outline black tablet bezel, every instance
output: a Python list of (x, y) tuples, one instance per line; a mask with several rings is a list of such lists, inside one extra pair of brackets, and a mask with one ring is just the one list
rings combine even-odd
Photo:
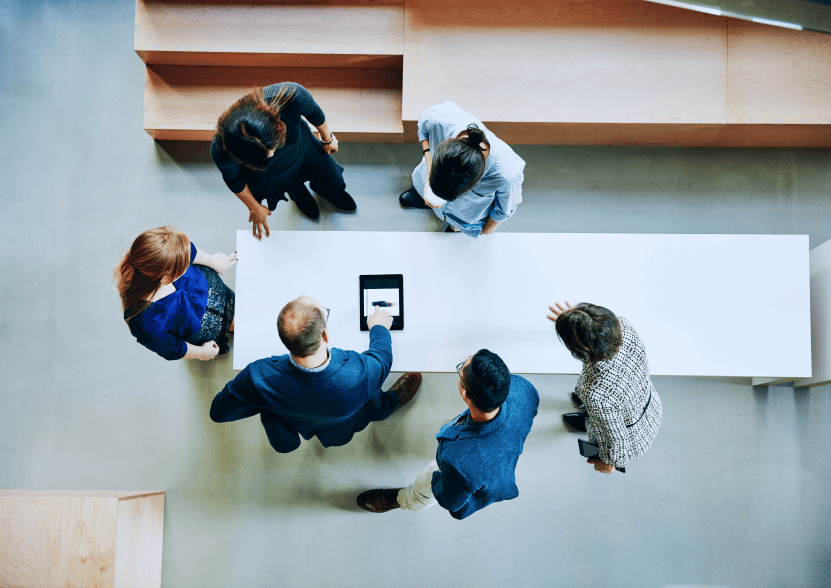
[(399, 316), (393, 318), (393, 324), (390, 330), (403, 330), (404, 326), (404, 295), (403, 274), (377, 274), (373, 275), (359, 275), (359, 322), (361, 331), (368, 331), (367, 318), (363, 316), (364, 298), (365, 282), (369, 279), (377, 279), (394, 280), (399, 291)]

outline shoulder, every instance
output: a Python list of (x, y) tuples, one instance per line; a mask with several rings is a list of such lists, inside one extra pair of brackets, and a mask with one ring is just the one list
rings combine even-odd
[(526, 164), (524, 160), (517, 155), (509, 145), (494, 135), (489, 131), (486, 132), (490, 144), (491, 152), (489, 159), (493, 160), (492, 169), (492, 174), (499, 176), (506, 187), (517, 183), (521, 183), (524, 177), (523, 172)]

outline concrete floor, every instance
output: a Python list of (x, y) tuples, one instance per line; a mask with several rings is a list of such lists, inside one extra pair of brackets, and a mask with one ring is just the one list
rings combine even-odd
[[(663, 427), (652, 449), (623, 475), (598, 475), (576, 455), (576, 437), (560, 423), (575, 376), (531, 376), (543, 401), (517, 471), (520, 498), (493, 506), (460, 523), (438, 507), (422, 513), (367, 514), (354, 507), (355, 496), (367, 487), (405, 485), (434, 454), (437, 427), (463, 409), (452, 374), (430, 374), (412, 405), (361, 433), (348, 446), (324, 450), (315, 440), (286, 456), (273, 453), (256, 419), (218, 426), (207, 417), (211, 397), (234, 375), (228, 355), (211, 362), (166, 362), (135, 343), (123, 322), (110, 273), (135, 236), (147, 228), (173, 223), (207, 251), (234, 251), (234, 230), (246, 227), (247, 213), (223, 184), (203, 144), (156, 144), (141, 130), (144, 66), (132, 50), (134, 0), (54, 2), (9, 0), (0, 7), (3, 134), (0, 151), (5, 180), (0, 218), (3, 278), (0, 284), (0, 327), (5, 343), (0, 360), (0, 488), (167, 490), (163, 577), (165, 587), (505, 586), (720, 587), (814, 587), (831, 585), (831, 468), (824, 458), (831, 448), (831, 389), (752, 388), (747, 379), (655, 377), (665, 408)], [(516, 147), (528, 164), (523, 204), (502, 231), (810, 234), (812, 248), (831, 238), (830, 150)], [(338, 157), (361, 210), (353, 216), (327, 212), (314, 224), (283, 202), (271, 218), (273, 229), (432, 231), (440, 226), (431, 214), (400, 209), (396, 201), (421, 153), (415, 145), (343, 145)], [(540, 264), (541, 271), (573, 252), (557, 252)], [(776, 308), (743, 320), (776, 321)], [(776, 276), (760, 276), (759, 288)]]

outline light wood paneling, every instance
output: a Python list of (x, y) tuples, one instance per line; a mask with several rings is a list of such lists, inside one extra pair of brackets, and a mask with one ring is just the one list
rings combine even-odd
[(113, 585), (113, 578), (116, 544), (117, 498), (63, 497), (28, 497), (8, 496), (0, 497), (0, 511), (2, 515), (0, 529), (0, 585), (11, 588), (53, 587), (60, 586), (85, 587), (109, 587)]
[(158, 65), (147, 67), (145, 98), (144, 128), (155, 138), (206, 140), (212, 138), (219, 115), (230, 105), (253, 88), (283, 81), (295, 81), (307, 88), (324, 111), (330, 127), (342, 140), (359, 140), (399, 142), (403, 140), (403, 127), (401, 121), (401, 72), (387, 69), (273, 68), (243, 68)]
[(451, 0), (407, 0), (405, 16), (403, 119), (416, 121), (421, 111), (436, 103), (453, 100), (485, 121), (508, 122), (722, 124), (726, 109), (727, 19), (634, 0), (623, 0), (612, 3), (601, 0), (534, 1), (507, 3), (502, 0), (484, 0), (474, 3)]
[(724, 125), (710, 145), (715, 146), (750, 147), (831, 147), (831, 124), (816, 125), (811, 124), (740, 124), (731, 123)]
[(162, 541), (163, 537), (165, 494), (152, 495), (127, 499), (118, 501), (118, 521), (116, 545), (116, 558), (113, 588), (133, 588), (137, 587), (148, 588), (161, 586)]
[(37, 497), (41, 498), (60, 497), (78, 497), (113, 498), (122, 499), (153, 495), (164, 494), (164, 491), (125, 491), (93, 490), (89, 491), (81, 490), (34, 490), (26, 489), (14, 490), (0, 489), (0, 498), (5, 497)]
[(243, 2), (178, 0), (174, 1), (136, 0), (135, 50), (146, 63), (174, 64), (303, 67), (378, 67), (378, 57), (386, 58), (384, 67), (399, 67), (403, 50), (403, 0), (316, 0), (312, 2), (297, 0), (247, 0)]
[(765, 123), (828, 125), (831, 121), (831, 35), (793, 30), (735, 19), (729, 19), (728, 67), (728, 116), (733, 122), (742, 124)]

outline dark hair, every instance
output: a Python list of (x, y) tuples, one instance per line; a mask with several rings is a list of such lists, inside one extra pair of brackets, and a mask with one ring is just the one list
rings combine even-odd
[(558, 316), (556, 323), (556, 332), (561, 341), (576, 359), (592, 363), (607, 360), (614, 356), (622, 342), (622, 335), (618, 319), (614, 313), (606, 308), (588, 303), (580, 303), (572, 309), (567, 310)]
[(484, 412), (489, 412), (496, 409), (502, 405), (508, 396), (510, 385), (510, 371), (500, 357), (487, 349), (482, 349), (473, 355), (469, 363), (462, 371), (464, 386), (468, 397), (476, 408)]
[(291, 85), (285, 84), (276, 95), (269, 100), (265, 98), (264, 89), (260, 88), (254, 90), (236, 102), (219, 117), (217, 125), (217, 134), (225, 151), (239, 164), (254, 170), (261, 171), (266, 169), (268, 162), (268, 151), (281, 148), (285, 145), (286, 128), (280, 117), (280, 110), (295, 91)]
[(449, 139), (438, 146), (433, 156), (429, 182), (431, 190), (438, 196), (448, 201), (453, 201), (460, 195), (470, 190), (481, 180), (485, 170), (485, 157), (480, 144), (485, 143), (490, 147), (484, 132), (474, 124), (467, 126), (467, 137)]
[(322, 341), (322, 336), (326, 326), (325, 318), (321, 309), (306, 302), (301, 297), (286, 304), (278, 315), (277, 326), (280, 339), (293, 356), (301, 358), (310, 356), (317, 352)]

